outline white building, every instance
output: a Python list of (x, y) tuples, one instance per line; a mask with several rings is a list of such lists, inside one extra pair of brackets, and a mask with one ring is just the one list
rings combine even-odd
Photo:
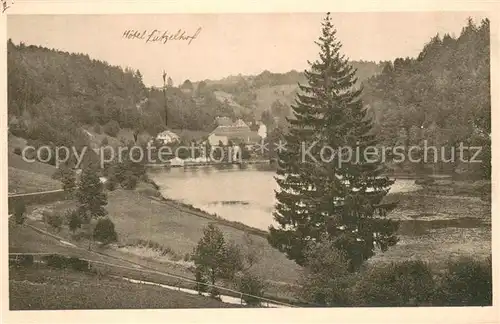
[(179, 158), (180, 157), (175, 157), (169, 160), (171, 166), (175, 167), (179, 167), (184, 166), (184, 162), (185, 162), (184, 160)]
[(259, 136), (263, 139), (265, 139), (267, 136), (267, 128), (265, 124), (261, 123), (257, 132)]
[(180, 137), (176, 134), (170, 131), (167, 130), (160, 133), (156, 136), (156, 140), (160, 141), (164, 144), (168, 144), (181, 141), (180, 140)]

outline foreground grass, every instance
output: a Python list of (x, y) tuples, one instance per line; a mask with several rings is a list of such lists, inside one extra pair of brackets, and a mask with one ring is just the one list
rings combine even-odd
[(147, 309), (170, 308), (214, 308), (237, 307), (239, 305), (231, 305), (208, 298), (170, 290), (164, 288), (126, 282), (122, 280), (67, 270), (50, 269), (35, 265), (31, 268), (22, 268), (10, 267), (9, 272), (9, 302), (11, 310), (53, 310), (76, 309)]
[[(203, 228), (212, 222), (218, 222), (216, 220), (193, 215), (190, 210), (181, 208), (156, 200), (147, 198), (135, 191), (118, 190), (108, 193), (108, 203), (106, 207), (110, 217), (115, 224), (121, 244), (133, 243), (140, 239), (148, 239), (170, 249), (180, 256), (191, 253), (199, 240), (203, 235)], [(227, 239), (243, 246), (257, 253), (259, 261), (253, 268), (256, 273), (268, 280), (294, 282), (297, 278), (299, 268), (294, 262), (287, 259), (284, 255), (269, 245), (266, 239), (260, 236), (250, 235), (251, 242), (246, 241), (245, 232), (232, 227), (223, 225), (223, 221), (217, 224), (221, 229)], [(62, 214), (65, 210), (76, 207), (76, 203), (72, 200), (55, 204), (50, 204), (45, 207)], [(138, 261), (132, 254), (133, 261)]]
[(37, 162), (26, 162), (21, 156), (14, 153), (15, 148), (23, 149), (26, 145), (26, 140), (9, 134), (8, 139), (8, 193), (26, 193), (50, 190), (61, 189), (61, 183), (51, 178), (56, 170), (54, 166), (36, 161)]
[(61, 189), (62, 187), (60, 182), (52, 179), (46, 175), (15, 168), (9, 166), (8, 171), (8, 193), (29, 193), (33, 192), (54, 190)]
[(36, 174), (43, 175), (50, 179), (56, 170), (55, 166), (49, 164), (43, 163), (37, 161), (31, 162), (25, 161), (21, 156), (9, 151), (8, 154), (8, 166), (17, 169), (31, 172)]
[[(190, 275), (185, 266), (181, 266), (173, 264), (169, 264), (162, 266), (152, 260), (137, 257), (135, 264), (132, 257), (121, 259), (127, 255), (108, 249), (102, 249), (97, 246), (93, 247), (92, 251), (88, 251), (86, 247), (72, 246), (46, 234), (43, 234), (27, 225), (17, 225), (10, 221), (9, 226), (9, 253), (29, 253), (33, 254), (42, 253), (56, 253), (67, 256), (76, 257), (83, 259), (90, 260), (93, 271), (101, 276), (108, 277), (116, 276), (168, 285), (178, 287), (190, 289), (195, 289), (196, 285)], [(240, 294), (233, 291), (221, 289), (222, 294), (239, 298)], [(291, 303), (288, 299), (281, 300), (286, 303)], [(171, 275), (165, 275), (161, 272), (166, 272)], [(103, 252), (107, 254), (100, 254)]]

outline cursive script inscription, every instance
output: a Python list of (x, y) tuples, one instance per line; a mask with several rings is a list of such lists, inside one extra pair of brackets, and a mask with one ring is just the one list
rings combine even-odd
[(188, 34), (185, 30), (179, 29), (174, 33), (169, 32), (168, 30), (164, 31), (156, 30), (150, 31), (146, 30), (142, 31), (134, 30), (126, 30), (123, 34), (123, 38), (130, 39), (138, 39), (143, 40), (147, 43), (153, 42), (166, 44), (169, 41), (187, 41), (189, 46), (192, 41), (196, 39), (200, 33), (202, 28), (200, 26), (194, 33)]
[[(2, 0), (2, 13), (4, 13), (9, 7), (10, 9), (10, 7), (7, 2), (9, 1), (6, 0)], [(14, 1), (12, 0), (11, 4), (14, 4)]]

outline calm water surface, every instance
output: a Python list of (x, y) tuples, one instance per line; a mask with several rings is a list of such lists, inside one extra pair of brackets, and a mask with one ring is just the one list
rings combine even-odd
[[(250, 226), (266, 230), (271, 224), (275, 224), (272, 215), (274, 204), (274, 191), (277, 187), (274, 171), (260, 171), (254, 166), (249, 166), (245, 170), (236, 165), (223, 168), (208, 167), (188, 168), (180, 168), (153, 170), (149, 173), (151, 177), (160, 187), (160, 191), (164, 197), (190, 204), (207, 212), (216, 214), (226, 219), (243, 223)], [(390, 192), (399, 192), (416, 190), (420, 187), (415, 185), (413, 180), (397, 180)]]

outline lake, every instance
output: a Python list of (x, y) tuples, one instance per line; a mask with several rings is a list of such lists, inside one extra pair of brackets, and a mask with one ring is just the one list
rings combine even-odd
[[(214, 213), (230, 221), (237, 221), (256, 228), (267, 230), (271, 224), (275, 224), (272, 214), (274, 206), (274, 191), (277, 187), (274, 171), (260, 171), (261, 166), (248, 166), (243, 169), (237, 164), (223, 167), (217, 167), (209, 166), (189, 168), (178, 168), (150, 170), (150, 177), (157, 183), (163, 196), (167, 198), (190, 204), (209, 213)], [(390, 192), (401, 192), (417, 190), (421, 186), (415, 185), (414, 180), (401, 180), (396, 181)]]

